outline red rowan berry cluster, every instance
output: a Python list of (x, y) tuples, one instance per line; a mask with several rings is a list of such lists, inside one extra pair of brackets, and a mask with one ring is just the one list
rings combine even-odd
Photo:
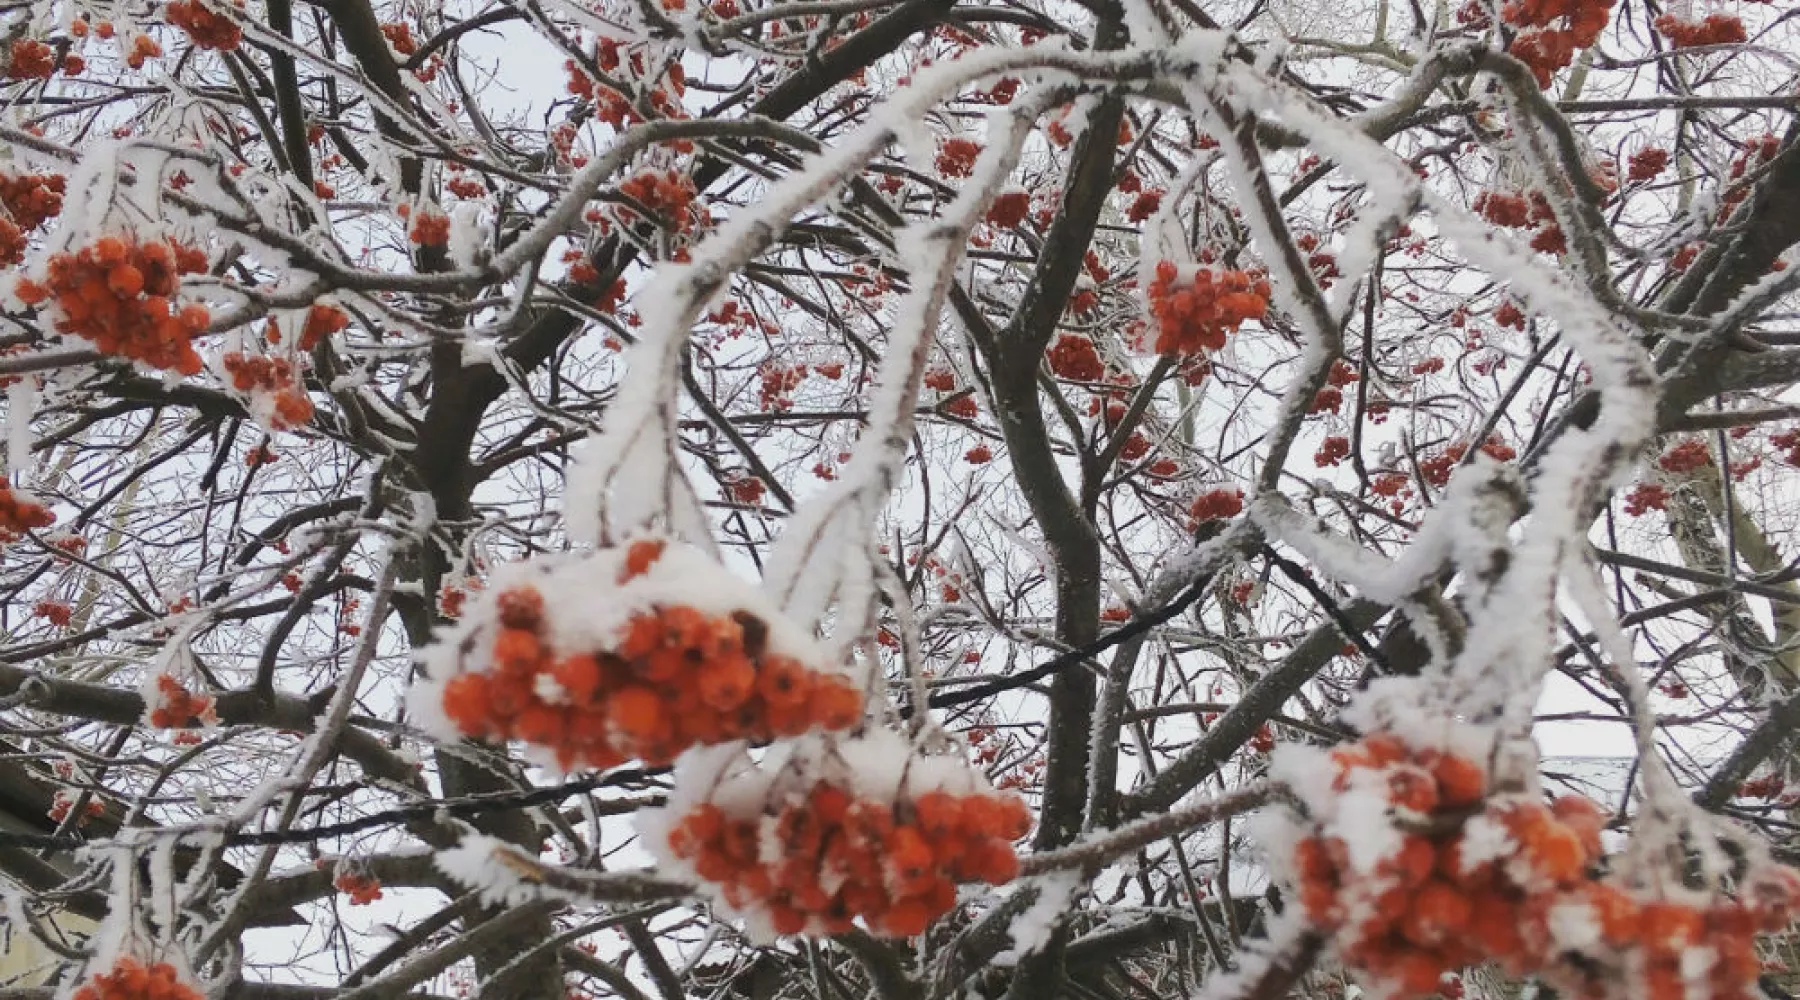
[(990, 462), (994, 456), (992, 451), (987, 445), (977, 445), (966, 452), (963, 459), (970, 464), (980, 465)]
[(256, 394), (257, 399), (268, 399), (273, 409), (268, 423), (278, 430), (307, 425), (315, 413), (312, 402), (297, 383), (292, 363), (286, 359), (247, 355), (231, 351), (223, 356), (221, 363), (237, 391)]
[(1158, 323), (1158, 334), (1154, 347), (1158, 354), (1191, 354), (1222, 349), (1227, 335), (1237, 330), (1245, 320), (1262, 318), (1266, 314), (1271, 292), (1269, 283), (1251, 271), (1198, 269), (1185, 287), (1180, 284), (1180, 271), (1172, 261), (1159, 262), (1155, 278), (1147, 292), (1151, 312)]
[(1747, 34), (1741, 19), (1734, 15), (1712, 13), (1699, 22), (1684, 19), (1671, 14), (1664, 14), (1655, 18), (1652, 23), (1654, 29), (1668, 39), (1674, 48), (1683, 48), (1741, 43), (1747, 41)]
[(130, 47), (126, 50), (125, 59), (128, 66), (133, 70), (140, 69), (148, 59), (159, 57), (163, 54), (160, 44), (148, 35), (140, 34), (133, 37)]
[(25, 234), (61, 213), (67, 178), (58, 174), (11, 174), (0, 172), (0, 218), (0, 267), (16, 264), (23, 260), (25, 247)]
[(1677, 443), (1664, 452), (1657, 460), (1657, 466), (1667, 472), (1679, 474), (1693, 471), (1712, 464), (1713, 460), (1711, 452), (1705, 441), (1699, 438), (1688, 438)]
[(348, 871), (337, 873), (333, 881), (334, 888), (350, 897), (350, 906), (368, 905), (383, 898), (380, 881), (375, 877)]
[(178, 729), (212, 725), (217, 722), (216, 705), (211, 695), (194, 695), (174, 677), (166, 673), (156, 675), (150, 697), (146, 699), (150, 726), (165, 729)]
[(1235, 517), (1243, 511), (1243, 492), (1237, 489), (1219, 488), (1203, 493), (1196, 497), (1189, 507), (1190, 520), (1195, 526), (1210, 520), (1221, 520)]
[(417, 53), (418, 45), (412, 34), (410, 25), (404, 22), (387, 22), (380, 25), (381, 31), (396, 54), (406, 57)]
[(936, 169), (943, 175), (950, 178), (962, 178), (970, 176), (976, 161), (982, 151), (982, 146), (973, 140), (965, 138), (956, 137), (944, 140), (939, 147), (935, 162)]
[(1736, 793), (1739, 798), (1760, 798), (1768, 801), (1779, 798), (1786, 789), (1786, 780), (1779, 773), (1769, 773), (1757, 778), (1750, 779), (1740, 784)]
[(1628, 492), (1624, 501), (1624, 510), (1627, 515), (1634, 517), (1641, 516), (1651, 510), (1666, 510), (1668, 495), (1665, 487), (1654, 483), (1639, 483)]
[(1138, 193), (1127, 209), (1126, 214), (1128, 221), (1135, 223), (1140, 223), (1146, 220), (1156, 213), (1160, 207), (1164, 192), (1159, 189), (1147, 189)]
[(1556, 222), (1554, 212), (1547, 199), (1541, 192), (1533, 191), (1525, 194), (1485, 191), (1478, 195), (1473, 204), (1473, 209), (1494, 224), (1508, 228), (1538, 227), (1530, 243), (1532, 249), (1547, 253), (1561, 253), (1567, 250), (1565, 236)]
[(1640, 150), (1629, 157), (1627, 176), (1628, 180), (1634, 182), (1643, 182), (1651, 180), (1660, 175), (1667, 166), (1670, 158), (1668, 151), (1660, 147), (1651, 146)]
[(1093, 382), (1101, 380), (1106, 375), (1106, 368), (1093, 341), (1089, 337), (1078, 334), (1064, 334), (1059, 336), (1047, 352), (1046, 357), (1052, 372), (1062, 378), (1074, 381)]
[[(678, 232), (687, 232), (694, 223), (691, 207), (698, 193), (690, 177), (671, 170), (646, 170), (624, 181), (619, 187), (620, 193), (638, 203), (657, 220), (670, 225)], [(621, 220), (629, 225), (633, 216), (628, 213), (621, 213)]]
[(1348, 438), (1341, 435), (1333, 435), (1325, 438), (1314, 454), (1315, 465), (1321, 468), (1334, 467), (1350, 456), (1351, 446)]
[(1012, 191), (999, 194), (990, 204), (984, 220), (994, 226), (1005, 229), (1015, 228), (1024, 222), (1028, 215), (1031, 205), (1031, 195), (1024, 191)]
[(1769, 439), (1772, 446), (1785, 452), (1781, 459), (1786, 463), (1795, 466), (1800, 466), (1800, 427), (1786, 431), (1772, 434)]
[(204, 1000), (204, 995), (184, 980), (175, 967), (168, 963), (144, 964), (129, 956), (119, 958), (108, 973), (96, 973), (72, 994), (72, 1000)]
[(7, 74), (9, 78), (18, 80), (31, 79), (50, 79), (54, 69), (54, 53), (50, 46), (40, 40), (21, 38), (13, 41), (10, 46), (10, 61)]
[(979, 415), (979, 404), (972, 393), (967, 393), (948, 401), (942, 406), (945, 414), (967, 420), (975, 420)]
[(183, 30), (198, 48), (231, 51), (238, 47), (242, 39), (242, 30), (232, 17), (212, 11), (200, 0), (174, 0), (164, 8), (164, 19), (170, 24)]
[(1421, 477), (1433, 486), (1442, 487), (1447, 484), (1452, 473), (1467, 452), (1467, 445), (1457, 442), (1446, 446), (1439, 451), (1420, 459), (1418, 463)]
[(39, 600), (34, 606), (33, 612), (36, 616), (44, 618), (56, 627), (66, 627), (72, 621), (73, 609), (68, 603), (51, 600)]
[[(754, 929), (781, 934), (835, 934), (848, 932), (859, 919), (871, 932), (894, 937), (914, 937), (955, 906), (959, 882), (1008, 883), (1020, 869), (1012, 843), (1030, 831), (1031, 817), (1025, 802), (1016, 795), (996, 792), (962, 757), (919, 758), (903, 736), (878, 730), (866, 737), (818, 747), (803, 747), (768, 771), (751, 771), (708, 783), (706, 799), (671, 807), (651, 821), (667, 828), (660, 838), (676, 868), (687, 869), (710, 886), (724, 905), (748, 917)], [(905, 776), (876, 789), (868, 775), (898, 770)], [(868, 765), (860, 776), (830, 762), (833, 757)]]
[[(68, 789), (57, 789), (53, 796), (51, 808), (45, 814), (54, 822), (60, 824), (68, 818), (79, 798), (79, 793)], [(84, 807), (81, 815), (76, 822), (78, 826), (87, 820), (105, 814), (105, 803), (96, 797), (90, 797)]]
[[(1281, 765), (1304, 787), (1309, 826), (1292, 851), (1292, 876), (1306, 919), (1334, 937), (1342, 960), (1400, 997), (1436, 994), (1442, 975), (1466, 965), (1495, 960), (1513, 975), (1536, 974), (1573, 995), (1588, 997), (1747, 997), (1759, 971), (1753, 934), (1785, 926), (1800, 901), (1800, 873), (1774, 865), (1757, 866), (1740, 887), (1740, 900), (1718, 898), (1689, 903), (1639, 891), (1618, 878), (1598, 879), (1589, 872), (1602, 855), (1603, 810), (1583, 796), (1564, 796), (1547, 805), (1529, 788), (1496, 795), (1486, 768), (1467, 755), (1409, 744), (1391, 733), (1377, 733), (1330, 753), (1329, 781), (1306, 784), (1299, 771), (1315, 765), (1297, 755)], [(1702, 946), (1711, 953), (1697, 982), (1690, 950)], [(1388, 825), (1378, 832), (1369, 828), (1379, 812)]]
[(23, 492), (12, 487), (6, 476), (0, 475), (0, 545), (7, 544), (23, 536), (27, 530), (47, 528), (55, 523), (55, 516), (51, 511)]
[[(1717, 217), (1721, 219), (1730, 218), (1749, 195), (1754, 186), (1745, 177), (1751, 170), (1766, 164), (1774, 159), (1780, 148), (1780, 141), (1771, 133), (1765, 133), (1760, 136), (1746, 139), (1738, 155), (1734, 156), (1727, 173), (1729, 183), (1722, 195)], [(1685, 270), (1698, 254), (1699, 248), (1697, 244), (1688, 244), (1682, 248), (1671, 261), (1670, 267), (1675, 270)]]
[(1553, 74), (1573, 63), (1576, 50), (1593, 46), (1609, 21), (1612, 8), (1612, 0), (1513, 0), (1502, 7), (1502, 19), (1520, 29), (1508, 51), (1530, 67), (1540, 86), (1548, 87)]
[(173, 241), (152, 240), (140, 242), (133, 236), (107, 236), (75, 253), (57, 253), (50, 258), (43, 283), (21, 277), (15, 291), (28, 306), (52, 301), (62, 315), (54, 321), (58, 332), (86, 338), (103, 352), (190, 375), (200, 372), (202, 364), (190, 341), (211, 323), (208, 308), (197, 302), (178, 307), (173, 300), (180, 288), (180, 275), (206, 270), (205, 252)]
[(322, 304), (313, 304), (309, 309), (304, 322), (298, 346), (301, 351), (309, 352), (325, 338), (349, 328), (349, 317), (345, 311), (335, 306)]
[[(464, 627), (492, 637), (485, 650), (486, 668), (450, 675), (437, 695), (440, 709), (459, 734), (479, 738), (517, 739), (549, 753), (560, 767), (610, 768), (634, 757), (659, 767), (692, 746), (796, 736), (814, 728), (840, 730), (855, 726), (862, 718), (862, 693), (845, 678), (810, 667), (806, 638), (748, 609), (756, 595), (719, 585), (720, 569), (700, 554), (656, 540), (642, 541), (549, 569), (541, 587), (527, 582), (500, 588), (486, 607), (466, 617)], [(545, 592), (579, 594), (620, 609), (619, 617), (598, 628), (598, 615), (553, 616), (544, 599)], [(702, 608), (689, 601), (698, 579), (707, 579), (706, 590), (744, 597)]]
[(422, 247), (440, 247), (448, 245), (450, 232), (450, 221), (447, 215), (437, 211), (426, 210), (413, 213), (407, 213), (410, 217), (409, 240)]

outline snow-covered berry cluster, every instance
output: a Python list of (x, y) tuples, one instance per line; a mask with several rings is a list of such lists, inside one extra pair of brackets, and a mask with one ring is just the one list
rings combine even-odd
[(813, 639), (785, 621), (756, 591), (692, 548), (652, 538), (575, 559), (522, 564), (493, 584), (435, 653), (434, 681), (416, 688), (421, 710), (443, 718), (445, 735), (521, 740), (561, 767), (609, 768), (635, 758), (660, 767), (693, 746), (797, 736), (813, 729), (846, 730), (862, 720), (863, 694), (847, 677), (826, 668)]
[(1106, 376), (1106, 367), (1092, 339), (1084, 335), (1068, 333), (1060, 335), (1046, 352), (1046, 358), (1052, 372), (1061, 378), (1081, 382), (1098, 382)]
[(703, 881), (723, 906), (744, 916), (754, 934), (834, 934), (847, 932), (858, 920), (873, 933), (912, 937), (955, 906), (959, 883), (1006, 884), (1020, 868), (1012, 843), (1031, 829), (1030, 810), (1018, 795), (997, 792), (961, 753), (924, 754), (898, 733), (879, 729), (853, 739), (809, 738), (782, 745), (759, 764), (732, 748), (698, 752), (683, 760), (682, 778), (667, 808), (646, 813), (640, 822), (648, 844), (670, 868)]
[(349, 896), (351, 906), (368, 905), (383, 898), (382, 888), (379, 879), (367, 874), (346, 870), (336, 874), (333, 881), (334, 889)]
[(234, 389), (249, 394), (253, 402), (252, 411), (273, 429), (289, 429), (310, 424), (314, 414), (313, 404), (297, 380), (293, 363), (284, 358), (229, 352), (222, 357), (221, 364), (230, 378)]
[(25, 234), (61, 213), (67, 178), (59, 174), (12, 174), (0, 171), (0, 222), (0, 267), (10, 266), (23, 261), (26, 244)]
[(176, 678), (166, 673), (155, 674), (146, 705), (150, 726), (165, 729), (183, 729), (203, 725), (210, 726), (217, 722), (215, 701), (211, 695), (197, 695), (191, 692)]
[[(183, 30), (197, 48), (230, 51), (237, 49), (243, 37), (243, 31), (232, 17), (214, 11), (200, 0), (175, 0), (164, 7), (164, 18), (170, 24)], [(237, 0), (237, 6), (241, 8), (243, 0)]]
[(1590, 47), (1596, 42), (1610, 20), (1613, 0), (1513, 0), (1502, 7), (1502, 20), (1520, 29), (1507, 50), (1531, 69), (1541, 87), (1548, 87), (1554, 73), (1572, 64), (1577, 50)]
[[(1536, 975), (1572, 995), (1599, 998), (1739, 998), (1749, 996), (1758, 972), (1753, 935), (1785, 926), (1800, 900), (1800, 873), (1777, 865), (1755, 866), (1739, 886), (1738, 898), (1648, 888), (1617, 874), (1597, 877), (1606, 814), (1587, 798), (1568, 794), (1546, 804), (1530, 771), (1514, 766), (1515, 778), (1500, 780), (1469, 745), (1424, 745), (1379, 731), (1316, 760), (1319, 751), (1295, 748), (1276, 764), (1303, 801), (1286, 866), (1308, 923), (1331, 936), (1342, 960), (1392, 997), (1436, 994), (1442, 976), (1466, 965), (1495, 961), (1514, 975)], [(1503, 752), (1535, 765), (1535, 755), (1503, 747)]]
[(60, 315), (55, 317), (55, 330), (87, 339), (103, 352), (190, 375), (199, 373), (203, 363), (190, 342), (210, 324), (210, 311), (202, 303), (176, 304), (181, 275), (206, 270), (205, 252), (171, 240), (138, 240), (134, 235), (104, 237), (74, 253), (57, 253), (50, 257), (43, 282), (21, 278), (16, 285), (16, 296), (27, 305), (53, 304)]
[(1669, 40), (1673, 47), (1678, 48), (1744, 43), (1748, 37), (1742, 20), (1734, 15), (1712, 12), (1699, 21), (1684, 19), (1672, 14), (1663, 14), (1652, 20), (1653, 28)]
[(107, 972), (94, 974), (73, 993), (72, 1000), (204, 1000), (204, 995), (186, 980), (174, 966), (165, 962), (146, 964), (127, 956), (118, 959)]
[(0, 545), (8, 544), (23, 536), (29, 530), (46, 528), (55, 523), (54, 513), (22, 491), (12, 487), (6, 476), (0, 474)]
[(1154, 348), (1158, 354), (1192, 354), (1223, 349), (1227, 335), (1236, 331), (1246, 320), (1262, 318), (1266, 314), (1272, 290), (1268, 280), (1247, 270), (1215, 270), (1199, 267), (1185, 282), (1175, 263), (1164, 260), (1157, 265), (1155, 278), (1147, 290), (1150, 311), (1159, 326)]

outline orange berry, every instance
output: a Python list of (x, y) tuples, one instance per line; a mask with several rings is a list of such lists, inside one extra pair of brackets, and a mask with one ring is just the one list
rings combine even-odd
[(1473, 762), (1454, 754), (1444, 754), (1437, 757), (1428, 765), (1437, 783), (1439, 800), (1444, 807), (1454, 809), (1473, 805), (1481, 800), (1485, 793), (1486, 778), (1485, 769)]
[(1596, 860), (1602, 854), (1601, 834), (1607, 822), (1607, 816), (1598, 804), (1584, 796), (1571, 794), (1557, 797), (1551, 804), (1552, 814), (1570, 828), (1578, 835), (1587, 861)]
[(534, 633), (518, 628), (502, 628), (496, 637), (493, 648), (493, 659), (503, 670), (528, 671), (544, 656), (544, 649)]
[(535, 630), (541, 623), (544, 607), (542, 595), (532, 588), (523, 586), (510, 589), (498, 595), (496, 605), (501, 624), (508, 629)]
[(1674, 902), (1651, 902), (1643, 905), (1640, 912), (1639, 925), (1644, 943), (1653, 949), (1669, 953), (1675, 953), (1699, 943), (1704, 935), (1704, 921), (1700, 913), (1692, 908)]
[(1621, 947), (1635, 940), (1639, 931), (1639, 909), (1635, 900), (1627, 893), (1616, 886), (1605, 882), (1588, 882), (1580, 888), (1581, 895), (1595, 913), (1603, 939), (1613, 947)]
[(716, 658), (700, 667), (698, 681), (701, 698), (709, 706), (720, 711), (729, 711), (743, 704), (755, 689), (757, 680), (756, 671), (747, 658), (738, 655)]
[(1438, 791), (1433, 776), (1422, 768), (1408, 764), (1396, 764), (1388, 769), (1386, 779), (1389, 801), (1395, 806), (1423, 814), (1432, 812), (1438, 801)]
[(1401, 923), (1402, 933), (1413, 943), (1423, 946), (1438, 946), (1461, 935), (1466, 930), (1471, 914), (1470, 900), (1462, 891), (1444, 881), (1432, 880), (1421, 886), (1411, 900), (1411, 905)]
[(809, 709), (814, 721), (822, 728), (828, 730), (848, 729), (861, 721), (863, 710), (862, 694), (847, 682), (837, 678), (826, 678), (816, 683), (809, 697)]
[(645, 539), (633, 542), (627, 550), (625, 566), (620, 576), (621, 584), (644, 574), (661, 556), (666, 543), (659, 539)]
[(670, 721), (661, 699), (653, 689), (639, 685), (632, 685), (615, 692), (608, 701), (608, 721), (612, 728), (638, 742), (652, 742), (665, 738), (670, 727)]

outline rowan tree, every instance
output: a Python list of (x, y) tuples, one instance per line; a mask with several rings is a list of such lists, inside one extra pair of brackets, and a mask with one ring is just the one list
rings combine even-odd
[[(1382, 997), (1505, 995), (1522, 979), (1581, 997), (1744, 1000), (1780, 986), (1760, 949), (1795, 916), (1800, 704), (1800, 252), (1794, 20), (1776, 3), (1664, 7), (1650, 0), (1476, 0), (1450, 5), (971, 0), (29, 0), (0, 7), (0, 340), (7, 476), (0, 484), (0, 863), (11, 943), (6, 1000), (545, 998), (1343, 997), (1351, 977)], [(1628, 781), (1586, 784), (1543, 753), (1576, 745), (1628, 756)]]

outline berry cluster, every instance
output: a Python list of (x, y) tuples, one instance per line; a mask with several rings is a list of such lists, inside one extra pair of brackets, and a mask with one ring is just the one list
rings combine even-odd
[(1235, 517), (1243, 511), (1243, 491), (1232, 488), (1217, 488), (1198, 495), (1192, 502), (1189, 508), (1190, 521), (1195, 526), (1210, 520), (1221, 520)]
[[(858, 786), (852, 776), (804, 777), (800, 768), (758, 795), (738, 797), (728, 781), (720, 797), (667, 813), (664, 840), (676, 866), (690, 868), (699, 880), (711, 885), (723, 903), (777, 934), (841, 934), (859, 920), (872, 932), (895, 937), (914, 937), (956, 905), (958, 883), (1006, 884), (1018, 875), (1019, 863), (1012, 844), (1031, 829), (1031, 817), (1023, 798), (994, 790), (960, 759), (933, 762), (955, 765), (962, 780), (916, 792), (903, 787), (882, 795)], [(906, 760), (911, 753), (897, 734), (888, 733), (873, 742)]]
[(20, 278), (15, 293), (29, 306), (52, 300), (63, 315), (54, 322), (57, 332), (76, 335), (93, 342), (101, 351), (189, 375), (199, 373), (203, 363), (190, 342), (211, 323), (208, 308), (197, 302), (178, 307), (173, 300), (180, 288), (180, 275), (205, 271), (205, 252), (170, 240), (139, 241), (133, 236), (106, 236), (75, 253), (57, 253), (49, 259), (44, 283)]
[[(622, 599), (647, 595), (608, 635), (579, 645), (559, 641), (541, 590), (527, 583), (499, 589), (490, 608), (496, 627), (488, 650), (489, 670), (451, 676), (441, 691), (441, 709), (456, 729), (465, 736), (517, 739), (552, 752), (559, 767), (612, 767), (632, 758), (662, 766), (691, 746), (799, 735), (813, 728), (842, 731), (862, 720), (862, 693), (843, 677), (811, 669), (802, 657), (783, 652), (767, 619), (747, 610), (712, 611), (684, 603), (676, 577), (695, 570), (697, 554), (667, 548), (661, 540), (639, 540), (623, 551), (601, 553)], [(591, 584), (571, 585), (571, 592), (593, 592)]]
[[(1589, 872), (1602, 853), (1603, 810), (1585, 797), (1563, 796), (1546, 805), (1527, 790), (1495, 795), (1486, 769), (1466, 755), (1410, 745), (1390, 733), (1377, 733), (1330, 753), (1329, 793), (1318, 783), (1308, 801), (1313, 825), (1294, 847), (1292, 865), (1297, 894), (1309, 922), (1335, 936), (1341, 959), (1400, 997), (1436, 994), (1443, 975), (1465, 965), (1496, 960), (1513, 975), (1536, 974), (1571, 994), (1586, 997), (1747, 997), (1759, 970), (1754, 949), (1754, 933), (1784, 927), (1800, 900), (1800, 873), (1774, 865), (1755, 867), (1740, 887), (1740, 898), (1683, 902), (1635, 890), (1616, 878), (1598, 879)], [(1382, 810), (1390, 826), (1377, 837), (1368, 828), (1372, 808)], [(1709, 963), (1690, 952), (1702, 946), (1711, 951)]]
[(1690, 472), (1712, 464), (1713, 460), (1711, 452), (1704, 440), (1699, 438), (1687, 438), (1672, 446), (1657, 459), (1657, 465), (1666, 472), (1677, 474)]
[(1324, 439), (1314, 455), (1315, 465), (1320, 468), (1333, 467), (1350, 457), (1351, 449), (1350, 439), (1342, 435), (1331, 435)]
[(55, 523), (54, 513), (21, 491), (14, 489), (4, 475), (0, 475), (0, 545), (7, 544), (23, 536), (27, 530), (46, 528)]
[(67, 178), (58, 174), (8, 174), (0, 171), (0, 267), (11, 266), (24, 260), (25, 234), (61, 212)]
[(10, 79), (20, 80), (31, 79), (49, 79), (54, 71), (54, 53), (50, 46), (40, 40), (21, 38), (11, 42), (9, 53), (10, 57), (7, 75)]
[(1128, 221), (1135, 223), (1140, 223), (1146, 220), (1156, 213), (1160, 207), (1164, 192), (1159, 189), (1148, 189), (1139, 192), (1127, 209), (1126, 214)]
[(1497, 191), (1482, 191), (1475, 199), (1472, 206), (1475, 211), (1494, 224), (1508, 228), (1538, 228), (1529, 244), (1534, 250), (1547, 253), (1562, 253), (1567, 249), (1565, 236), (1556, 221), (1554, 210), (1542, 192), (1512, 193)]
[[(68, 789), (57, 789), (53, 796), (51, 808), (46, 813), (47, 817), (54, 822), (60, 824), (68, 818), (80, 797), (78, 793)], [(77, 818), (76, 825), (80, 825), (88, 819), (100, 816), (105, 813), (105, 803), (97, 797), (90, 797), (84, 807), (81, 815)]]
[[(666, 170), (646, 170), (624, 181), (619, 187), (620, 193), (634, 201), (648, 211), (653, 218), (674, 227), (677, 232), (685, 232), (691, 228), (693, 221), (690, 209), (697, 196), (697, 191), (691, 179), (684, 174)], [(621, 219), (628, 226), (631, 222), (631, 215), (622, 212)]]
[(1541, 87), (1548, 87), (1553, 74), (1573, 63), (1576, 50), (1593, 46), (1610, 20), (1613, 0), (1513, 0), (1502, 7), (1502, 18), (1511, 25), (1523, 29), (1516, 34), (1509, 48), (1510, 53), (1528, 65)]
[(1261, 319), (1266, 313), (1272, 289), (1266, 280), (1249, 271), (1198, 269), (1185, 287), (1180, 281), (1180, 271), (1172, 261), (1159, 262), (1154, 280), (1147, 291), (1151, 312), (1159, 326), (1154, 348), (1158, 354), (1191, 354), (1222, 349), (1228, 334), (1236, 331), (1246, 319)]
[(236, 391), (255, 394), (256, 398), (270, 400), (273, 410), (268, 423), (276, 429), (289, 429), (306, 425), (313, 419), (314, 408), (310, 399), (297, 383), (292, 363), (286, 359), (246, 355), (239, 352), (229, 352), (220, 360)]
[(44, 618), (56, 627), (66, 627), (71, 623), (73, 616), (73, 608), (68, 603), (52, 600), (39, 600), (34, 606), (33, 611), (34, 615)]
[(1106, 375), (1106, 368), (1093, 341), (1088, 337), (1078, 334), (1062, 334), (1047, 351), (1046, 357), (1052, 372), (1061, 378), (1073, 381), (1088, 382), (1098, 382)]
[(984, 220), (991, 225), (1005, 229), (1015, 228), (1024, 222), (1028, 216), (1031, 205), (1030, 193), (1023, 191), (1010, 191), (999, 195), (990, 203)]
[(1642, 149), (1631, 155), (1628, 160), (1627, 179), (1633, 182), (1643, 182), (1652, 180), (1661, 174), (1669, 163), (1670, 155), (1668, 151), (1660, 147), (1650, 146)]
[(427, 210), (409, 214), (411, 221), (408, 235), (411, 242), (421, 247), (442, 247), (448, 245), (450, 233), (450, 219), (441, 212)]
[(149, 702), (149, 722), (153, 727), (167, 729), (189, 728), (198, 725), (210, 726), (217, 722), (216, 705), (211, 695), (195, 695), (170, 674), (160, 674), (155, 677), (154, 696)]
[(147, 966), (130, 957), (120, 957), (108, 973), (97, 973), (73, 993), (72, 1000), (205, 1000), (202, 993), (184, 981), (174, 966), (167, 963), (155, 963)]
[(139, 34), (133, 37), (130, 47), (126, 50), (125, 59), (126, 64), (133, 70), (141, 69), (147, 59), (159, 57), (163, 54), (160, 44), (148, 35)]
[(337, 873), (333, 882), (334, 888), (350, 897), (350, 906), (368, 905), (383, 898), (380, 881), (375, 877), (348, 871)]
[(1787, 464), (1800, 467), (1800, 427), (1786, 431), (1773, 433), (1770, 437), (1770, 444), (1785, 453), (1781, 458)]
[(1734, 15), (1712, 13), (1700, 21), (1687, 20), (1671, 14), (1664, 14), (1655, 18), (1652, 23), (1655, 30), (1670, 40), (1673, 47), (1682, 48), (1743, 43), (1748, 37), (1741, 19)]
[(1638, 483), (1627, 493), (1624, 503), (1624, 510), (1627, 515), (1634, 517), (1641, 516), (1651, 510), (1665, 510), (1668, 499), (1667, 491), (1663, 486), (1653, 483)]
[(935, 161), (936, 170), (944, 176), (950, 178), (964, 178), (970, 176), (976, 161), (982, 151), (982, 146), (974, 140), (958, 137), (944, 140), (940, 146)]
[(325, 338), (349, 328), (349, 317), (343, 310), (335, 306), (314, 303), (309, 309), (304, 322), (298, 346), (301, 351), (309, 352)]
[(214, 12), (200, 0), (174, 0), (165, 7), (164, 16), (168, 23), (183, 30), (197, 48), (230, 51), (238, 47), (242, 39), (242, 30), (230, 16)]

